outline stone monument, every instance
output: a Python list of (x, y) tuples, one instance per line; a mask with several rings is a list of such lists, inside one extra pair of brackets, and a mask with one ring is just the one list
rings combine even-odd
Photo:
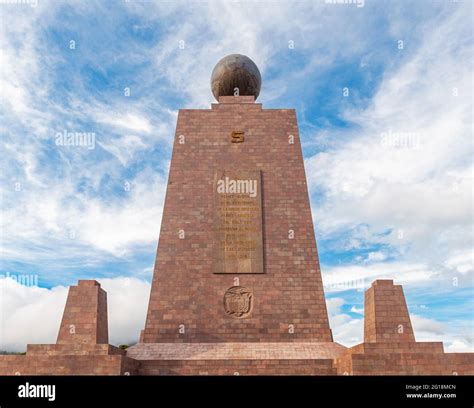
[(142, 339), (144, 344), (170, 342), (284, 342), (307, 341), (332, 342), (322, 284), (295, 111), (288, 109), (264, 110), (255, 100), (261, 85), (259, 70), (250, 59), (241, 55), (231, 55), (221, 60), (214, 69), (211, 80), (213, 92), (219, 102), (207, 110), (186, 109), (179, 112), (147, 319)]
[(262, 80), (257, 66), (246, 56), (235, 54), (223, 58), (214, 68), (211, 78), (211, 89), (217, 101), (210, 109), (183, 109), (179, 111), (165, 202), (146, 322), (138, 343), (125, 351), (108, 345), (106, 294), (95, 281), (81, 281), (70, 290), (57, 342), (53, 345), (29, 345), (26, 356), (0, 356), (0, 374), (212, 375), (324, 375), (347, 374), (375, 375), (432, 374), (474, 374), (474, 353), (444, 353), (442, 342), (416, 342), (402, 288), (391, 281), (377, 279), (366, 292), (364, 343), (350, 348), (334, 342), (329, 323), (319, 263), (296, 115), (294, 109), (265, 109), (255, 101), (260, 92)]

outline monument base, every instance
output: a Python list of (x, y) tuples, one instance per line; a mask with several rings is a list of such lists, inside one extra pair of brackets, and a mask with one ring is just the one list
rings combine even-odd
[(124, 375), (127, 373), (136, 373), (138, 366), (138, 362), (126, 356), (126, 351), (108, 344), (86, 345), (54, 344), (50, 345), (35, 344), (33, 345), (28, 345), (26, 355), (8, 355), (0, 356), (0, 375)]
[(474, 375), (474, 353), (444, 353), (442, 342), (414, 342), (412, 343), (362, 343), (347, 350), (347, 355), (336, 358), (335, 363), (338, 374), (347, 375)]
[(140, 362), (137, 374), (142, 375), (336, 375), (337, 371), (333, 363), (334, 359), (345, 354), (347, 349), (338, 343), (330, 342), (304, 343), (282, 342), (242, 343), (233, 342), (229, 343), (140, 343), (127, 349), (127, 356)]
[(0, 355), (0, 375), (474, 375), (474, 353), (444, 353), (442, 342), (416, 342), (414, 336), (402, 289), (391, 281), (375, 281), (366, 293), (364, 342), (349, 349), (335, 342), (294, 341), (290, 342), (204, 342), (146, 343), (142, 341), (126, 350), (102, 342), (108, 341), (106, 295), (96, 281), (79, 281), (78, 286), (71, 287), (56, 345), (28, 345), (26, 355)]
[(28, 345), (27, 355), (10, 355), (0, 356), (0, 375), (368, 375), (474, 375), (474, 353), (444, 353), (442, 342), (388, 343), (364, 343), (348, 348), (336, 343), (250, 343), (140, 343), (125, 350), (106, 344), (90, 346), (56, 344), (52, 345)]

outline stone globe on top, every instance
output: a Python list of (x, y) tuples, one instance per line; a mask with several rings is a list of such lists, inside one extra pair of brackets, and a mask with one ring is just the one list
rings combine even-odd
[[(218, 101), (220, 96), (235, 96), (236, 94), (240, 96), (254, 96), (256, 100), (259, 95), (262, 81), (260, 73), (255, 63), (249, 57), (239, 54), (231, 54), (221, 59), (214, 68), (211, 77), (211, 88), (214, 96)], [(238, 87), (238, 93), (235, 92)]]

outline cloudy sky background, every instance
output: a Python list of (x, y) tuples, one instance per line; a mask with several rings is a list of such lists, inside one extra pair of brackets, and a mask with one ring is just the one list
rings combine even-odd
[[(98, 279), (108, 294), (111, 343), (133, 343), (144, 324), (177, 113), (179, 108), (208, 108), (213, 100), (208, 82), (215, 63), (229, 53), (241, 53), (253, 58), (262, 73), (263, 85), (259, 100), (265, 108), (293, 108), (297, 110), (324, 283), (335, 340), (348, 346), (363, 341), (363, 290), (376, 278), (389, 278), (404, 286), (417, 340), (443, 340), (447, 351), (474, 351), (473, 197), (472, 88), (472, 1), (365, 1), (363, 6), (330, 4), (320, 1), (224, 2), (96, 1), (32, 1), (33, 5), (0, 3), (1, 92), (0, 123), (1, 230), (0, 291), (0, 349), (24, 351), (26, 343), (54, 343), (69, 286), (81, 279)], [(95, 133), (95, 148), (56, 145), (56, 134), (64, 132)], [(37, 276), (39, 287), (28, 287), (17, 283), (7, 276)]]

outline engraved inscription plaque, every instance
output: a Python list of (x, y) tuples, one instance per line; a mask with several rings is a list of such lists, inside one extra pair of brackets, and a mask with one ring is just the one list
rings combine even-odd
[(213, 186), (214, 190), (214, 258), (213, 273), (263, 273), (262, 207), (261, 186), (261, 174), (259, 170), (222, 170), (215, 173)]

